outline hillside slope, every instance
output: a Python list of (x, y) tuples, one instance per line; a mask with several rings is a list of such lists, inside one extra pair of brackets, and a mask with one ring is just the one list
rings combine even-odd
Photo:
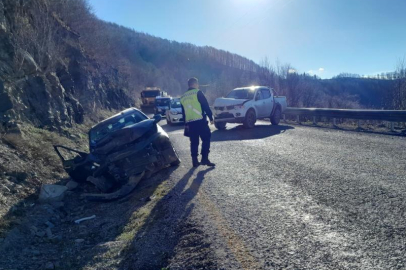
[(92, 12), (86, 0), (40, 0), (24, 1), (0, 0), (0, 121), (2, 130), (9, 129), (19, 123), (27, 121), (38, 127), (58, 129), (82, 122), (86, 114), (92, 116), (100, 109), (119, 109), (138, 104), (139, 92), (146, 86), (159, 86), (174, 96), (180, 95), (185, 89), (185, 83), (189, 77), (196, 76), (207, 86), (202, 88), (211, 102), (237, 86), (257, 84), (273, 86), (281, 95), (286, 95), (290, 106), (351, 108), (360, 107), (385, 108), (385, 94), (394, 86), (390, 80), (347, 79), (323, 80), (309, 76), (289, 72), (293, 67), (289, 65), (259, 65), (248, 59), (232, 53), (210, 47), (200, 47), (190, 44), (166, 40), (98, 19)]
[(0, 52), (0, 113), (0, 120), (3, 124), (3, 129), (8, 127), (16, 121), (22, 122), (27, 121), (39, 127), (57, 128), (83, 122), (84, 114), (93, 112), (99, 108), (118, 109), (130, 105), (129, 100), (119, 81), (119, 75), (112, 69), (105, 69), (101, 73), (99, 64), (87, 55), (81, 44), (79, 35), (68, 27), (52, 9), (50, 3), (44, 0), (26, 1), (0, 0)]

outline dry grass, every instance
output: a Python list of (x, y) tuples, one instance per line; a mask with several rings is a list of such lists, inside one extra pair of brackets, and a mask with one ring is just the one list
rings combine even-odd
[[(59, 158), (53, 149), (53, 145), (60, 144), (83, 150), (87, 150), (86, 140), (87, 142), (85, 135), (79, 133), (75, 141), (59, 134), (42, 129), (36, 128), (29, 125), (24, 125), (21, 129), (22, 133), (21, 136), (16, 135), (14, 136), (6, 136), (2, 138), (2, 141), (19, 152), (21, 157), (36, 165), (37, 168), (41, 170), (39, 172), (42, 176), (46, 176), (51, 178), (57, 176), (61, 177), (65, 174)], [(22, 168), (22, 171), (29, 173), (32, 168)]]
[[(59, 158), (53, 148), (53, 145), (62, 145), (82, 151), (88, 152), (88, 132), (93, 125), (102, 120), (117, 113), (116, 111), (107, 111), (99, 110), (94, 114), (86, 118), (84, 123), (80, 125), (76, 125), (72, 128), (65, 128), (58, 132), (53, 132), (48, 130), (37, 128), (25, 122), (20, 128), (22, 135), (4, 136), (0, 136), (1, 142), (16, 150), (21, 158), (33, 164), (35, 168), (27, 167), (20, 170), (24, 172), (29, 172), (35, 169), (41, 176), (54, 181), (58, 178), (66, 176)], [(10, 172), (10, 169), (5, 166), (4, 170)]]
[[(90, 119), (86, 119), (85, 123), (71, 128), (64, 129), (59, 132), (53, 132), (48, 130), (37, 128), (27, 123), (20, 126), (21, 134), (0, 134), (0, 235), (4, 235), (8, 231), (17, 223), (21, 216), (18, 211), (26, 209), (25, 204), (28, 199), (30, 202), (36, 198), (35, 194), (39, 191), (40, 185), (45, 184), (64, 183), (68, 176), (62, 167), (62, 163), (58, 156), (54, 150), (52, 145), (62, 145), (87, 152), (88, 150), (88, 137), (87, 132), (96, 122)], [(105, 118), (116, 113), (103, 111), (98, 114), (97, 118)]]

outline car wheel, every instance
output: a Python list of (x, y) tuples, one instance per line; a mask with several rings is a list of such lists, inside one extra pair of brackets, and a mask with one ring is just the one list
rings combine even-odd
[(171, 168), (172, 167), (179, 166), (181, 162), (181, 160), (179, 158), (178, 154), (174, 148), (173, 149), (174, 153), (176, 157), (176, 160), (170, 163)]
[(226, 122), (215, 122), (215, 127), (219, 130), (225, 130), (226, 128)]
[(180, 159), (177, 159), (177, 160), (171, 163), (170, 166), (172, 167), (179, 166), (181, 162)]
[(250, 109), (247, 113), (244, 120), (243, 125), (244, 127), (249, 129), (254, 128), (256, 120), (256, 115), (254, 110), (252, 109)]
[(281, 117), (281, 111), (280, 107), (277, 107), (275, 111), (271, 117), (270, 119), (273, 126), (274, 125), (278, 125), (280, 123)]

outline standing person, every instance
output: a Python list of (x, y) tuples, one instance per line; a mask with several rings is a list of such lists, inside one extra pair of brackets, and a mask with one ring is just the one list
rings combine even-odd
[[(210, 123), (213, 124), (213, 119), (212, 112), (204, 95), (199, 89), (198, 78), (190, 78), (188, 81), (188, 91), (185, 92), (181, 98), (182, 112), (185, 123), (185, 136), (190, 137), (190, 144), (193, 167), (198, 167), (200, 164), (212, 167), (216, 165), (210, 161), (209, 158), (211, 133), (206, 116), (210, 119)], [(203, 140), (202, 141), (201, 153), (202, 157), (201, 162), (198, 161), (198, 153), (199, 139)]]

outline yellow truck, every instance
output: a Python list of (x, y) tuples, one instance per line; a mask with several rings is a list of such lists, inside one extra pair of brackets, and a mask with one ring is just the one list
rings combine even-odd
[(166, 92), (157, 87), (146, 87), (141, 93), (142, 106), (147, 107), (151, 107), (155, 105), (155, 101), (157, 96), (165, 97), (168, 96)]

